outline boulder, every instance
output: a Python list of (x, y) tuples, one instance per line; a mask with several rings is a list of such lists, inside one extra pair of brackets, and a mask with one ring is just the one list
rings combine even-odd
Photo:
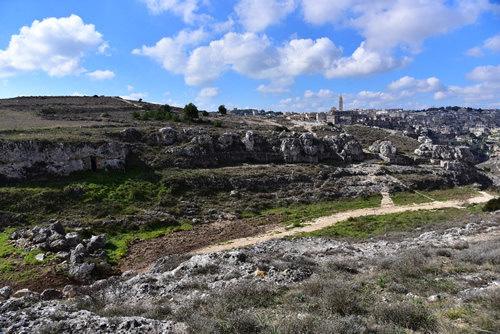
[(75, 279), (81, 281), (85, 281), (89, 279), (90, 279), (91, 274), (95, 267), (95, 263), (91, 263), (83, 262), (85, 263), (75, 264), (70, 264), (69, 271), (69, 275)]
[(63, 294), (60, 290), (54, 289), (46, 289), (41, 293), (40, 298), (43, 300), (50, 300), (61, 299), (63, 298)]
[(28, 289), (22, 289), (13, 293), (12, 296), (13, 298), (30, 297), (39, 297), (39, 294)]
[(55, 222), (49, 225), (49, 230), (50, 230), (59, 234), (60, 235), (64, 236), (66, 233), (66, 232), (63, 226), (59, 221), (55, 221)]
[(76, 247), (81, 241), (81, 240), (77, 232), (70, 232), (65, 235), (65, 239), (68, 246), (69, 247)]
[(12, 287), (8, 286), (4, 286), (4, 287), (0, 289), (0, 300), (5, 300), (9, 298), (13, 293), (14, 292)]
[(63, 292), (63, 297), (67, 298), (71, 298), (76, 296), (77, 295), (77, 291), (75, 287), (72, 285), (66, 285), (63, 289), (62, 294)]
[(65, 239), (60, 239), (53, 241), (50, 243), (50, 247), (52, 251), (57, 252), (61, 251), (67, 248), (67, 243)]
[(107, 239), (106, 241), (106, 237), (103, 233), (102, 235), (94, 236), (93, 235), (87, 245), (87, 250), (90, 254), (91, 253), (102, 248), (106, 245)]

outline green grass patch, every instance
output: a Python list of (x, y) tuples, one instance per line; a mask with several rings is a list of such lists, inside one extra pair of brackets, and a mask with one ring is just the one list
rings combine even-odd
[(324, 202), (305, 204), (293, 204), (287, 207), (282, 207), (265, 210), (260, 214), (267, 215), (281, 215), (283, 224), (298, 227), (303, 223), (323, 216), (326, 216), (341, 212), (353, 210), (380, 206), (382, 196), (378, 195), (371, 195), (373, 196), (362, 197), (351, 199), (341, 199), (329, 202)]
[(391, 198), (395, 205), (405, 205), (426, 203), (431, 202), (434, 200), (438, 201), (459, 200), (464, 200), (479, 195), (479, 192), (468, 187), (455, 187), (457, 188), (445, 189), (441, 190), (423, 191), (403, 192), (395, 193), (391, 194)]
[(171, 195), (166, 187), (160, 182), (161, 177), (151, 171), (138, 169), (134, 169), (123, 173), (98, 171), (94, 172), (81, 172), (75, 173), (68, 177), (50, 181), (28, 182), (9, 185), (0, 189), (0, 206), (3, 211), (15, 214), (24, 214), (30, 223), (34, 223), (52, 218), (56, 218), (66, 215), (83, 215), (90, 220), (105, 217), (109, 215), (126, 215), (133, 214), (143, 209), (148, 209), (156, 206), (159, 200)]
[(391, 232), (397, 232), (419, 227), (431, 223), (437, 223), (452, 220), (470, 214), (471, 210), (467, 209), (445, 208), (446, 209), (412, 211), (382, 215), (373, 215), (350, 218), (323, 229), (306, 233), (301, 233), (293, 237), (316, 237), (339, 238), (347, 238), (362, 239)]

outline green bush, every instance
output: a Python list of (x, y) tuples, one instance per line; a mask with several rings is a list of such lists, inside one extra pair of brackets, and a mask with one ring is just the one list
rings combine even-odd
[(498, 198), (492, 199), (490, 200), (484, 205), (483, 210), (485, 212), (490, 212), (500, 210), (500, 197)]
[(192, 103), (187, 104), (189, 105), (185, 105), (184, 110), (184, 120), (191, 120), (199, 117), (198, 112), (199, 114), (198, 108)]
[(217, 120), (215, 121), (214, 122), (214, 126), (217, 127), (222, 127), (222, 122), (218, 120)]

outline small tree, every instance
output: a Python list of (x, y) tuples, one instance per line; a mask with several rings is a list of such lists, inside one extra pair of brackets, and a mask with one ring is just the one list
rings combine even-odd
[(190, 120), (194, 118), (198, 118), (198, 108), (192, 103), (190, 103), (184, 107), (184, 120)]
[(227, 110), (225, 106), (226, 105), (220, 105), (218, 108), (218, 113), (223, 114), (221, 115), (225, 115), (227, 114)]
[(137, 111), (133, 111), (132, 114), (132, 119), (137, 120), (138, 118), (139, 120), (141, 116), (139, 112)]

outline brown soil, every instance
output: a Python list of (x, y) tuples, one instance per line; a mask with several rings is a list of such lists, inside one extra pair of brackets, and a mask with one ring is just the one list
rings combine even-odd
[(148, 271), (154, 264), (156, 260), (167, 255), (180, 254), (186, 254), (198, 249), (229, 240), (243, 238), (263, 234), (269, 231), (276, 229), (281, 220), (281, 216), (271, 215), (262, 217), (241, 219), (229, 221), (218, 221), (214, 223), (202, 225), (190, 230), (176, 232), (159, 238), (147, 240), (135, 240), (130, 246), (126, 257), (121, 261), (120, 270), (123, 272), (129, 270), (134, 270), (140, 273)]
[(28, 289), (32, 291), (42, 293), (45, 289), (52, 288), (62, 290), (67, 285), (79, 285), (80, 283), (71, 279), (64, 275), (56, 273), (56, 266), (52, 264), (47, 264), (42, 266), (38, 265), (24, 265), (22, 259), (16, 260), (16, 267), (19, 269), (12, 272), (12, 274), (19, 273), (23, 273), (34, 270), (30, 275), (22, 278), (9, 279), (3, 280), (0, 279), (0, 287), (7, 286), (11, 286), (16, 291), (22, 289)]

